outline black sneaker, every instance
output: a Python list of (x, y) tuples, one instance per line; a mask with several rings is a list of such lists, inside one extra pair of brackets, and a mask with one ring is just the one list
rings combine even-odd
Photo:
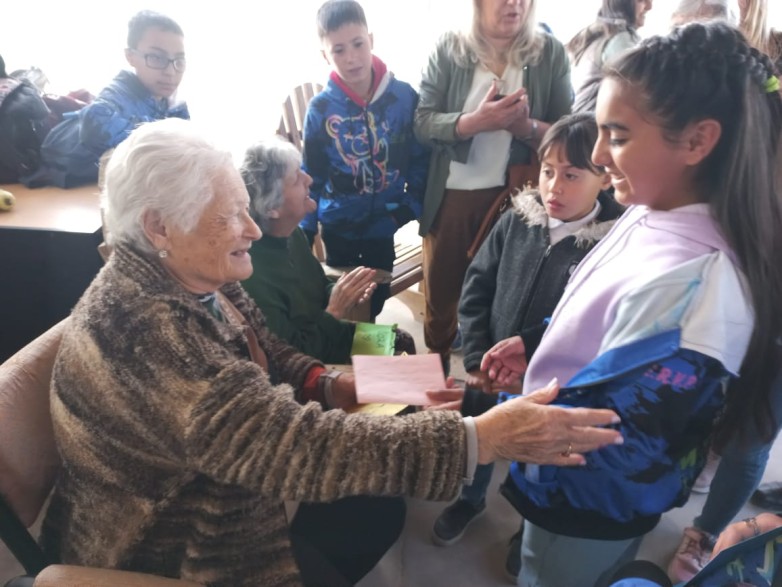
[(518, 576), (521, 569), (521, 553), (520, 553), (522, 538), (523, 527), (510, 538), (505, 565), (505, 569), (506, 575), (513, 585), (516, 585)]
[(477, 505), (473, 505), (468, 501), (463, 499), (459, 499), (446, 508), (440, 515), (435, 522), (432, 533), (432, 540), (435, 545), (442, 546), (449, 546), (457, 542), (463, 535), (469, 523), (485, 510), (485, 500), (483, 500)]

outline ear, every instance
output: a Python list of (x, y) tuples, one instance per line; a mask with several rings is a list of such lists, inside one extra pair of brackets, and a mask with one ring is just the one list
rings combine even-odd
[(130, 48), (126, 48), (125, 51), (125, 56), (126, 60), (130, 66), (136, 69), (137, 65), (135, 62), (136, 53), (135, 55)]
[(142, 224), (145, 235), (156, 250), (167, 250), (169, 245), (168, 231), (166, 226), (158, 212), (147, 210), (142, 214)]
[(322, 56), (328, 65), (331, 66), (332, 64), (327, 52), (326, 51), (325, 49), (321, 49), (321, 51), (320, 51)]
[(264, 215), (268, 218), (278, 219), (280, 217), (280, 213), (278, 209), (273, 209), (275, 210), (270, 210)]
[(717, 144), (721, 136), (721, 127), (720, 123), (713, 119), (707, 119), (691, 124), (684, 132), (682, 143), (685, 149), (685, 164), (693, 166), (700, 164), (713, 150)]
[(374, 48), (374, 40), (373, 33), (370, 32), (368, 35), (369, 40), (370, 50), (373, 50)]

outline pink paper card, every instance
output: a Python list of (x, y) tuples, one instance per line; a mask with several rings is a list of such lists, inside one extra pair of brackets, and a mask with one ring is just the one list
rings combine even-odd
[(414, 405), (427, 405), (431, 403), (424, 391), (445, 389), (445, 379), (439, 354), (435, 353), (415, 355), (384, 356), (356, 355), (352, 357), (353, 371), (355, 376), (357, 400), (358, 404), (381, 402)]

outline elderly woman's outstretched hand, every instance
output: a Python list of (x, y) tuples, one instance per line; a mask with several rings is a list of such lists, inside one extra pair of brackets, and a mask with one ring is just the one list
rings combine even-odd
[(547, 386), (524, 397), (518, 397), (503, 403), (475, 418), (479, 449), (478, 461), (482, 464), (489, 463), (499, 458), (535, 464), (547, 464), (563, 466), (585, 464), (582, 454), (609, 444), (622, 444), (623, 438), (617, 430), (598, 427), (619, 423), (619, 418), (613, 411), (604, 409), (570, 408), (546, 405), (556, 398), (560, 386), (555, 379)]
[(376, 273), (375, 269), (364, 267), (357, 267), (348, 273), (342, 275), (333, 287), (326, 311), (338, 319), (343, 319), (347, 312), (356, 305), (369, 299), (376, 286), (373, 280)]

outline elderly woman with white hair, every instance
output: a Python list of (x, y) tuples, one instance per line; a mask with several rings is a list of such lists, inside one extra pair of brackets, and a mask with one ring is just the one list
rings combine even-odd
[[(262, 233), (249, 215), (249, 196), (229, 152), (215, 147), (187, 121), (169, 119), (140, 126), (118, 146), (107, 165), (103, 195), (113, 254), (74, 309), (53, 370), (51, 407), (55, 438), (64, 464), (42, 530), (42, 544), (54, 561), (141, 571), (217, 586), (249, 587), (323, 584), (322, 568), (329, 569), (328, 585), (351, 585), (382, 553), (360, 550), (365, 543), (378, 547), (370, 517), (347, 545), (338, 517), (314, 515), (311, 523), (287, 523), (283, 501), (327, 502), (364, 494), (445, 500), (454, 496), (477, 465), (500, 458), (565, 465), (584, 464), (583, 452), (622, 440), (617, 430), (601, 427), (618, 420), (613, 411), (569, 409), (547, 405), (557, 394), (556, 380), (529, 398), (509, 401), (472, 420), (449, 410), (428, 410), (402, 417), (375, 417), (331, 409), (355, 405), (355, 387), (351, 375), (332, 376), (319, 361), (298, 352), (269, 332), (260, 311), (238, 283), (253, 272), (249, 249)], [(441, 400), (458, 398), (461, 389), (445, 389), (431, 394)]]
[[(279, 138), (273, 138), (252, 145), (245, 153), (241, 174), (250, 195), (250, 214), (263, 230), (264, 237), (249, 249), (253, 265), (262, 269), (243, 282), (243, 286), (263, 312), (269, 330), (299, 350), (326, 363), (335, 364), (350, 363), (357, 323), (344, 319), (348, 311), (356, 304), (366, 302), (375, 287), (373, 279), (376, 272), (373, 268), (358, 267), (342, 275), (337, 281), (327, 278), (321, 265), (313, 255), (306, 236), (298, 224), (309, 213), (315, 210), (317, 204), (310, 196), (311, 177), (301, 169), (302, 155), (292, 144)], [(396, 328), (394, 351), (414, 354), (416, 350), (412, 335)]]

